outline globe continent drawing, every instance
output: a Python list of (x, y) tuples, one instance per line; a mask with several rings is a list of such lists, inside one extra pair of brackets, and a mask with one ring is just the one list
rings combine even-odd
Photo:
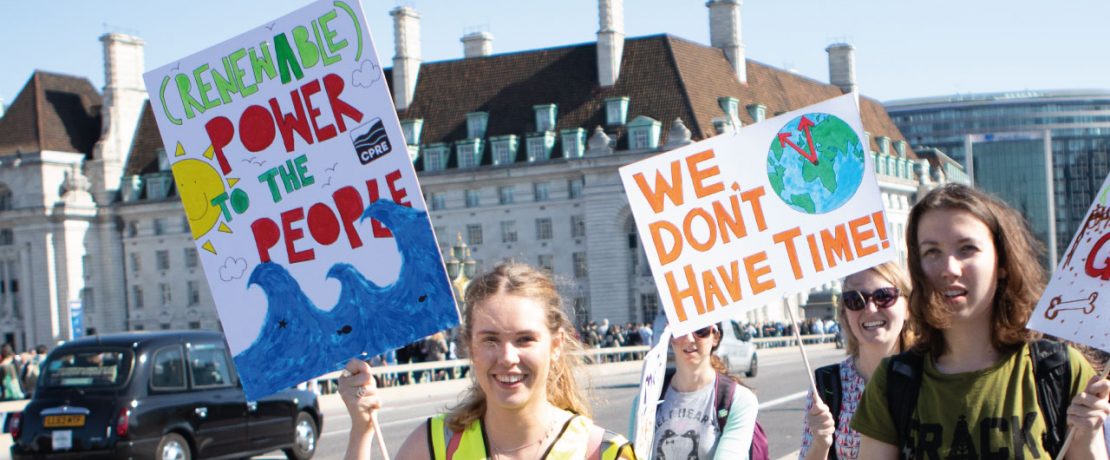
[(859, 137), (849, 124), (834, 115), (823, 113), (808, 113), (791, 120), (781, 129), (771, 143), (767, 157), (767, 172), (770, 183), (777, 196), (793, 209), (808, 214), (824, 214), (838, 209), (851, 199), (862, 181), (865, 166), (864, 151)]

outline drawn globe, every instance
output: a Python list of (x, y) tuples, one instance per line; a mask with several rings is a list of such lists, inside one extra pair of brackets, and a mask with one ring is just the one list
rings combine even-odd
[(788, 122), (772, 140), (767, 157), (767, 174), (775, 194), (794, 210), (809, 214), (824, 214), (836, 210), (848, 202), (858, 189), (862, 180), (865, 166), (864, 151), (858, 135), (846, 122), (834, 115), (823, 113), (807, 113)]

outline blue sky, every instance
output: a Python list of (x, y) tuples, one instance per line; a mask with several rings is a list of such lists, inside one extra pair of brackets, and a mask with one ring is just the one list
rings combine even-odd
[[(826, 45), (843, 40), (856, 46), (857, 78), (863, 94), (882, 100), (949, 94), (1037, 89), (1110, 88), (1110, 51), (1104, 34), (1106, 18), (1110, 18), (1110, 3), (1103, 0), (931, 0), (747, 0), (743, 7), (743, 40), (749, 58), (824, 81), (828, 79)], [(103, 85), (102, 53), (98, 37), (108, 31), (136, 34), (145, 40), (148, 70), (195, 52), (298, 8), (306, 0), (274, 0), (250, 2), (238, 0), (190, 0), (186, 2), (124, 0), (0, 0), (0, 99), (9, 104), (36, 68), (88, 77), (98, 89)], [(363, 0), (363, 6), (383, 64), (389, 67), (393, 53), (392, 26), (388, 11), (401, 3), (416, 8), (422, 16), (423, 57), (428, 62), (462, 57), (461, 35), (474, 29), (494, 33), (494, 53), (500, 53), (595, 41), (597, 26), (597, 0), (408, 0)], [(708, 15), (704, 0), (625, 0), (625, 24), (628, 37), (667, 33), (702, 43), (708, 43)]]

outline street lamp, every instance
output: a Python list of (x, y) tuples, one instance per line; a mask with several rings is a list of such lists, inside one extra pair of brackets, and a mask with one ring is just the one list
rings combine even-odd
[(476, 262), (471, 256), (470, 249), (462, 239), (461, 232), (457, 236), (456, 244), (450, 248), (448, 259), (445, 264), (454, 289), (455, 289), (456, 298), (461, 305), (464, 301), (465, 291), (471, 279), (474, 277), (476, 269)]

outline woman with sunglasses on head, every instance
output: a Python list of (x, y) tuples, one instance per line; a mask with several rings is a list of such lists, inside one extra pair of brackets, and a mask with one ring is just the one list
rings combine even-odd
[[(551, 459), (634, 459), (632, 447), (623, 437), (593, 424), (586, 399), (576, 384), (573, 374), (581, 359), (575, 352), (581, 349), (554, 283), (544, 272), (522, 264), (506, 263), (471, 281), (466, 289), (460, 338), (462, 348), (470, 351), (472, 383), (461, 402), (447, 413), (431, 417), (410, 434), (399, 451), (397, 460)], [(369, 459), (375, 430), (371, 413), (381, 406), (368, 366), (360, 360), (351, 360), (339, 383), (341, 396), (353, 421), (345, 459)]]
[[(829, 459), (852, 460), (859, 458), (860, 435), (849, 426), (865, 386), (882, 359), (887, 356), (906, 350), (913, 343), (913, 333), (909, 324), (906, 298), (909, 293), (909, 280), (904, 270), (895, 263), (889, 262), (848, 276), (844, 279), (838, 315), (844, 325), (842, 333), (846, 339), (848, 357), (840, 363), (820, 368), (815, 372), (820, 398), (809, 394), (799, 458), (808, 460)], [(829, 404), (839, 404), (831, 409)], [(833, 408), (838, 412), (834, 417)]]
[[(675, 357), (675, 373), (668, 378), (657, 410), (653, 444), (651, 450), (653, 460), (688, 459), (749, 459), (758, 408), (758, 402), (754, 394), (740, 383), (739, 379), (730, 375), (722, 360), (714, 354), (721, 341), (721, 331), (716, 324), (684, 335), (673, 337), (670, 345)], [(717, 396), (731, 393), (732, 398), (725, 407), (718, 409)], [(637, 424), (633, 417), (632, 426)], [(720, 409), (725, 411), (723, 418)]]
[[(908, 261), (913, 288), (909, 301), (910, 314), (921, 337), (911, 351), (887, 359), (879, 366), (864, 393), (851, 427), (862, 434), (860, 459), (923, 458), (1030, 458), (1106, 459), (1101, 420), (1110, 412), (1110, 382), (1092, 380), (1093, 370), (1079, 351), (1044, 339), (1024, 327), (1043, 289), (1044, 275), (1033, 238), (1020, 215), (999, 200), (967, 186), (950, 184), (931, 191), (911, 210), (907, 231)], [(1074, 438), (1066, 452), (1060, 453), (1067, 431), (1074, 430)]]

